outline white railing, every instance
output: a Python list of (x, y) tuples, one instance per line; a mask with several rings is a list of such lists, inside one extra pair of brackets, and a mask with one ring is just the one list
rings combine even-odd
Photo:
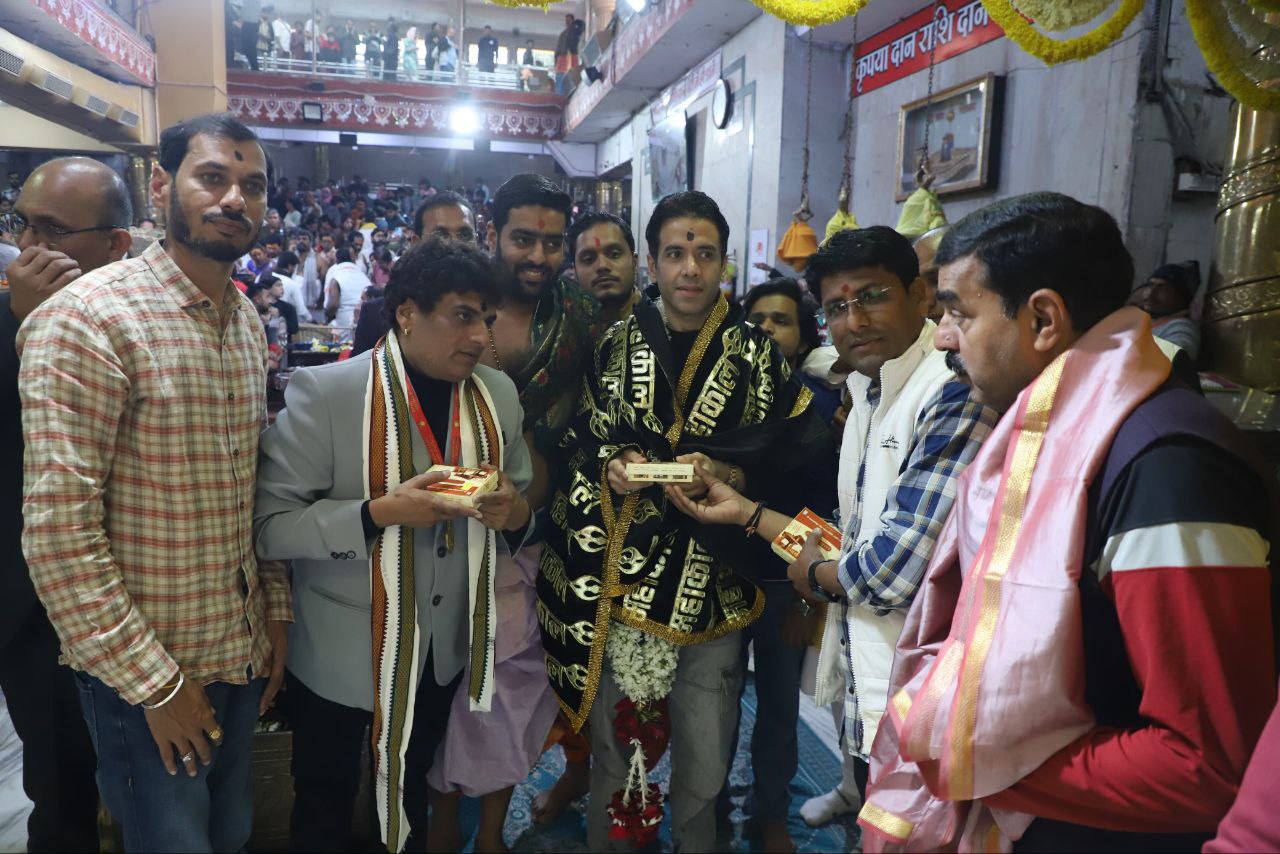
[[(336, 62), (287, 59), (263, 55), (259, 57), (260, 72), (294, 74), (346, 80), (373, 80), (491, 88), (513, 91), (554, 91), (551, 69), (539, 66), (503, 65), (490, 72), (481, 71), (475, 66), (464, 64), (454, 71), (429, 70), (419, 64), (415, 71), (407, 71), (403, 66), (393, 69), (385, 69), (379, 62), (367, 66), (361, 57), (351, 62)], [(533, 86), (526, 86), (525, 78), (530, 78)]]

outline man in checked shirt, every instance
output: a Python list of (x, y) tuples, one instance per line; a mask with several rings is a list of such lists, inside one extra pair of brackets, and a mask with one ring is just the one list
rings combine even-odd
[(266, 343), (256, 310), (229, 279), (235, 260), (252, 246), (263, 221), (270, 175), (266, 156), (252, 131), (225, 113), (198, 117), (164, 130), (150, 187), (153, 202), (167, 211), (168, 237), (136, 258), (108, 265), (79, 278), (35, 309), (18, 334), (19, 378), (26, 442), (23, 548), (35, 588), (62, 643), (63, 659), (75, 670), (85, 717), (98, 755), (98, 783), (104, 802), (122, 827), (128, 851), (234, 851), (242, 849), (251, 829), (250, 740), (259, 715), (282, 680), (291, 603), (283, 571), (255, 562), (251, 531), (258, 439), (265, 407)]
[[(844, 549), (840, 561), (824, 561), (812, 535), (788, 572), (799, 598), (830, 603), (817, 667), (815, 699), (819, 705), (843, 702), (845, 779), (838, 788), (807, 803), (801, 811), (806, 821), (816, 825), (857, 808), (867, 783), (870, 749), (887, 701), (886, 692), (897, 639), (956, 493), (956, 481), (996, 422), (997, 412), (972, 400), (969, 387), (958, 381), (934, 343), (935, 324), (926, 318), (927, 291), (910, 241), (885, 226), (839, 231), (810, 258), (804, 275), (824, 308), (834, 343), (843, 362), (854, 369), (847, 382), (853, 404), (846, 421), (841, 447), (837, 489)], [(756, 505), (719, 483), (696, 505), (669, 489), (672, 499), (701, 521), (748, 524)], [(755, 531), (772, 541), (791, 519), (765, 509)], [(822, 516), (829, 508), (812, 508)]]

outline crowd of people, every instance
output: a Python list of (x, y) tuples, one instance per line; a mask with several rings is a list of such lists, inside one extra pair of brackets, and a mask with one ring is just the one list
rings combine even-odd
[[(225, 0), (226, 46), (227, 67), (235, 67), (240, 56), (252, 71), (275, 67), (275, 61), (309, 63), (313, 61), (341, 66), (362, 67), (368, 76), (383, 79), (450, 80), (459, 68), (464, 47), (453, 24), (436, 22), (423, 26), (390, 18), (384, 26), (370, 21), (361, 29), (353, 19), (331, 20), (319, 13), (313, 18), (291, 21), (271, 5), (263, 6), (257, 22), (243, 20), (238, 2)], [(578, 67), (578, 53), (585, 26), (570, 13), (554, 53), (557, 91), (566, 92), (568, 73)], [(475, 42), (477, 53), (475, 71), (492, 75), (497, 69), (500, 44), (491, 26), (485, 25)], [(534, 54), (534, 39), (525, 39), (522, 49), (514, 44), (509, 47), (509, 65), (519, 65), (521, 86), (528, 89), (533, 71), (540, 65)]]
[[(250, 745), (259, 717), (281, 698), (293, 737), (291, 838), (296, 850), (348, 850), (367, 737), (376, 823), (387, 850), (458, 850), (460, 796), (481, 799), (476, 851), (502, 850), (510, 795), (548, 748), (564, 748), (566, 772), (534, 805), (540, 823), (587, 794), (586, 844), (602, 851), (651, 842), (666, 797), (676, 851), (716, 850), (718, 808), (736, 743), (749, 644), (758, 700), (747, 811), (767, 851), (795, 850), (787, 828), (803, 661), (815, 655), (812, 693), (839, 721), (844, 777), (801, 810), (813, 825), (856, 812), (864, 850), (1265, 850), (1280, 846), (1271, 782), (1280, 754), (1273, 624), (1274, 484), (1241, 434), (1174, 369), (1188, 342), (1161, 348), (1148, 310), (1178, 321), (1191, 272), (1163, 268), (1135, 294), (1133, 263), (1114, 219), (1102, 209), (1048, 191), (1001, 200), (916, 243), (883, 225), (835, 232), (809, 259), (802, 279), (774, 278), (731, 303), (721, 291), (731, 227), (713, 198), (685, 191), (661, 199), (638, 240), (625, 220), (599, 211), (571, 219), (571, 199), (546, 177), (517, 174), (492, 193), (375, 192), (277, 183), (255, 133), (226, 114), (197, 117), (164, 130), (149, 197), (166, 212), (167, 237), (130, 259), (130, 197), (117, 174), (87, 158), (54, 159), (25, 178), (6, 222), (20, 249), (0, 298), (0, 376), (7, 387), (5, 505), (1, 684), (24, 746), (31, 850), (95, 850), (98, 796), (123, 828), (126, 851), (241, 850), (251, 832)], [(356, 319), (356, 356), (292, 374), (279, 416), (263, 430), (270, 314)], [(444, 499), (437, 465), (481, 471), (493, 487), (467, 503)], [(633, 466), (653, 462), (688, 464), (692, 481), (661, 483)], [(670, 744), (671, 778), (664, 797), (644, 777)], [(652, 286), (637, 287), (642, 254)], [(824, 544), (820, 519), (840, 534)]]

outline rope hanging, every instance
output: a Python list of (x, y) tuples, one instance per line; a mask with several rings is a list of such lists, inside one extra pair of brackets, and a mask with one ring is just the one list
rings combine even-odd
[[(923, 141), (915, 177), (917, 188), (929, 189), (935, 178), (929, 160), (929, 145), (932, 120), (932, 109), (935, 80), (935, 72), (938, 41), (935, 22), (935, 29), (932, 35), (930, 52), (925, 109), (925, 124)], [(943, 6), (943, 0), (936, 0), (933, 9), (931, 21), (936, 22), (938, 9)]]
[[(853, 107), (852, 86), (846, 92), (846, 106), (843, 121), (843, 132), (845, 136), (844, 160), (838, 199), (838, 209), (845, 214), (849, 213), (851, 204), (853, 153)], [(850, 70), (852, 75), (856, 67), (858, 19), (855, 15), (853, 22), (853, 30), (851, 46), (851, 63)]]
[(807, 40), (805, 116), (800, 207), (793, 213), (793, 218), (801, 222), (807, 222), (813, 216), (809, 203), (809, 180), (811, 119), (813, 47), (811, 30)]

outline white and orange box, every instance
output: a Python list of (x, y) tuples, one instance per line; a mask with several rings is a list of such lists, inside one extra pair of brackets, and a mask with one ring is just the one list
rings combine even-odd
[(445, 480), (429, 485), (427, 491), (437, 494), (443, 499), (474, 508), (476, 499), (483, 494), (497, 490), (499, 482), (498, 472), (481, 469), (446, 465), (432, 465), (427, 472), (449, 472), (449, 477)]
[(824, 558), (830, 560), (839, 560), (841, 549), (841, 533), (833, 526), (808, 508), (804, 508), (784, 529), (772, 542), (772, 549), (780, 557), (789, 563), (793, 563), (797, 559), (810, 532), (816, 529), (821, 531), (820, 549)]

